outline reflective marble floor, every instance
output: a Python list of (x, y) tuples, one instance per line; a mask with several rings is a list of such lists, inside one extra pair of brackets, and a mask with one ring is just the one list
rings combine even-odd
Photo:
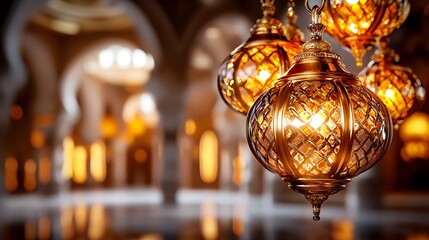
[(162, 196), (158, 191), (117, 190), (119, 191), (87, 192), (77, 192), (47, 197), (35, 195), (10, 197), (1, 199), (0, 239), (133, 239), (148, 240), (171, 239), (327, 239), (339, 240), (352, 239), (384, 239), (429, 240), (429, 210), (360, 210), (339, 206), (327, 205), (323, 207), (320, 222), (314, 222), (311, 217), (311, 207), (305, 203), (299, 204), (285, 204), (273, 203), (263, 197), (251, 197), (245, 194), (207, 192), (183, 193), (178, 196), (175, 204), (161, 204)]

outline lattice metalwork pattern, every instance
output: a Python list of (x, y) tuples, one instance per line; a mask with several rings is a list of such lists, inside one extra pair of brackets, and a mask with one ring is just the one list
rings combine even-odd
[(326, 31), (343, 45), (351, 49), (357, 60), (357, 65), (361, 65), (362, 58), (368, 48), (374, 45), (377, 37), (383, 37), (389, 35), (405, 21), (410, 11), (410, 5), (408, 0), (360, 0), (355, 3), (350, 3), (351, 1), (341, 0), (343, 1), (333, 0), (327, 0), (322, 16), (323, 23), (326, 27)]
[(424, 98), (424, 91), (421, 83), (415, 75), (411, 71), (411, 69), (399, 66), (393, 67), (384, 67), (376, 64), (368, 69), (366, 69), (358, 76), (365, 86), (377, 94), (386, 106), (392, 118), (394, 124), (401, 121), (415, 111), (417, 107)]
[[(336, 174), (343, 178), (353, 177), (368, 169), (380, 160), (390, 142), (390, 120), (386, 108), (381, 102), (377, 102), (375, 95), (362, 86), (336, 81), (312, 81), (288, 83), (281, 87), (275, 87), (266, 92), (255, 102), (247, 117), (248, 143), (256, 159), (266, 168), (284, 178), (331, 178)], [(348, 98), (352, 111), (353, 123), (344, 118), (346, 109), (342, 109), (341, 96)], [(349, 130), (353, 131), (351, 137), (344, 135), (345, 128), (344, 123), (352, 123)], [(275, 139), (274, 122), (276, 116), (281, 122), (278, 126), (277, 142)], [(349, 141), (352, 146), (348, 151), (341, 143)], [(344, 164), (339, 163), (346, 156)], [(279, 116), (274, 111), (278, 111)]]
[(281, 89), (281, 86), (275, 86), (264, 93), (257, 99), (247, 115), (248, 132), (247, 133), (248, 143), (251, 150), (256, 159), (266, 168), (271, 171), (276, 173), (285, 175), (282, 165), (277, 154), (277, 150), (274, 139), (273, 128), (273, 104), (276, 100)]
[(288, 91), (284, 96), (290, 100), (281, 105), (278, 111), (282, 111), (280, 128), (282, 132), (281, 141), (276, 142), (284, 149), (283, 153), (289, 157), (280, 154), (281, 161), (293, 161), (285, 166), (292, 164), (291, 168), (294, 173), (294, 177), (327, 178), (335, 168), (335, 164), (342, 155), (340, 152), (340, 147), (343, 129), (341, 108), (339, 100), (339, 93), (334, 81), (304, 81), (291, 84), (284, 91)]
[(246, 114), (256, 99), (265, 91), (274, 86), (274, 82), (287, 70), (290, 64), (289, 57), (286, 51), (286, 45), (278, 44), (267, 44), (265, 43), (257, 46), (239, 48), (226, 59), (219, 70), (218, 81), (219, 90), (224, 101), (233, 109), (241, 113)]
[(376, 99), (377, 97), (371, 92), (362, 86), (356, 85), (346, 85), (346, 87), (353, 111), (353, 123), (354, 127), (353, 140), (353, 151), (352, 156), (344, 169), (341, 173), (341, 176), (348, 177), (354, 177), (370, 168), (377, 163), (381, 159), (390, 143), (391, 135), (390, 137), (391, 131), (389, 131), (391, 123), (387, 110), (383, 104)]

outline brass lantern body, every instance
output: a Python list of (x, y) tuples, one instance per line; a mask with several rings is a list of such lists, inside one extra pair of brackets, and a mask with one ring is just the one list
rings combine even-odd
[(274, 11), (274, 7), (270, 5), (263, 4), (264, 16), (258, 20), (251, 31), (251, 37), (245, 42), (234, 50), (224, 61), (221, 65), (218, 75), (218, 89), (222, 98), (229, 107), (236, 111), (245, 115), (248, 111), (250, 107), (261, 94), (273, 86), (275, 81), (289, 68), (292, 55), (298, 53), (300, 47), (288, 41), (283, 33), (282, 24), (277, 18), (272, 17)]
[(410, 5), (408, 0), (344, 0), (340, 1), (334, 0), (327, 0), (323, 12), (323, 21), (327, 28), (327, 32), (353, 53), (356, 58), (356, 64), (362, 67), (362, 58), (366, 51), (374, 46), (377, 38), (389, 35), (405, 21), (410, 11)]
[(425, 96), (425, 91), (421, 82), (413, 72), (412, 69), (399, 63), (399, 56), (391, 49), (387, 45), (387, 41), (381, 41), (380, 46), (374, 54), (371, 61), (366, 68), (362, 70), (359, 76), (364, 85), (378, 95), (388, 109), (396, 128), (398, 128), (405, 118), (409, 116), (418, 109), (419, 106), (423, 103)]
[(303, 52), (294, 57), (294, 62), (288, 72), (280, 78), (274, 87), (267, 91), (258, 98), (247, 115), (247, 137), (250, 148), (255, 157), (264, 167), (277, 174), (286, 182), (290, 188), (303, 194), (313, 205), (313, 219), (318, 220), (322, 202), (329, 196), (345, 188), (345, 184), (352, 178), (369, 169), (382, 158), (391, 142), (392, 132), (392, 122), (387, 110), (381, 100), (372, 92), (363, 86), (357, 78), (346, 70), (338, 55), (332, 52), (329, 43), (321, 39), (322, 24), (313, 24), (313, 36), (311, 40), (303, 45)]

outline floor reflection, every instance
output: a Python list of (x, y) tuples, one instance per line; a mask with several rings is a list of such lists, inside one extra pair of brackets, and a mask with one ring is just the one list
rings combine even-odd
[[(308, 239), (330, 239), (335, 240), (358, 239), (386, 239), (429, 240), (429, 211), (418, 212), (385, 210), (381, 211), (351, 211), (342, 206), (325, 206), (322, 213), (322, 220), (314, 223), (311, 218), (311, 210), (308, 205), (275, 204), (266, 202), (262, 199), (241, 194), (225, 193), (220, 198), (217, 193), (196, 193), (202, 196), (199, 201), (186, 201), (182, 199), (177, 205), (165, 205), (155, 201), (129, 201), (133, 198), (154, 198), (150, 192), (122, 191), (110, 193), (81, 193), (69, 196), (72, 201), (67, 201), (59, 197), (51, 197), (29, 196), (23, 201), (16, 197), (2, 199), (0, 239), (131, 239), (148, 240), (171, 239)], [(110, 201), (115, 197), (124, 201)]]

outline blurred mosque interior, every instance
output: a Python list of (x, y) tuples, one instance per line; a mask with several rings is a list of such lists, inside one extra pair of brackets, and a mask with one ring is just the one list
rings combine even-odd
[[(229, 109), (220, 98), (216, 84), (219, 67), (227, 55), (249, 37), (249, 29), (261, 15), (260, 1), (254, 0), (157, 0), (21, 0), (8, 2), (3, 10), (0, 89), (0, 239), (139, 239), (144, 240), (167, 239), (390, 239), (429, 240), (429, 99), (395, 131), (392, 143), (384, 159), (372, 169), (356, 178), (343, 191), (331, 196), (324, 204), (319, 222), (313, 222), (310, 206), (303, 196), (289, 189), (281, 179), (265, 169), (255, 160), (246, 143), (245, 117)], [(391, 35), (391, 47), (401, 55), (401, 61), (411, 67), (428, 90), (429, 82), (429, 2), (410, 0), (411, 11), (405, 23)], [(356, 67), (353, 56), (326, 34), (328, 40), (351, 72), (358, 75), (362, 68)], [(296, 0), (297, 23), (308, 38), (306, 27), (310, 20), (302, 0)], [(276, 16), (284, 22), (287, 1), (276, 0)], [(370, 61), (370, 53), (364, 59), (364, 66)]]

